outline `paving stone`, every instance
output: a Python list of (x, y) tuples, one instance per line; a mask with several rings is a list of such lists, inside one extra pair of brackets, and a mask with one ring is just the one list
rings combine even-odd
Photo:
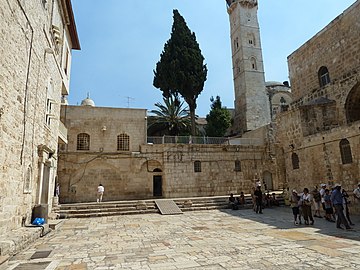
[[(147, 270), (198, 269), (290, 269), (325, 269), (326, 264), (338, 269), (360, 269), (360, 255), (359, 226), (355, 226), (355, 231), (338, 231), (334, 224), (319, 219), (314, 226), (294, 226), (291, 220), (291, 208), (281, 208), (265, 209), (263, 215), (256, 215), (251, 209), (239, 211), (223, 210), (215, 210), (199, 212), (189, 212), (176, 216), (163, 216), (158, 214), (138, 215), (65, 220), (59, 229), (38, 240), (28, 248), (0, 266), (0, 270), (10, 269), (20, 263), (31, 263), (30, 257), (37, 252), (47, 250), (52, 251), (47, 260), (52, 259), (59, 261), (56, 270), (113, 269)], [(360, 225), (360, 217), (354, 216), (354, 222)]]

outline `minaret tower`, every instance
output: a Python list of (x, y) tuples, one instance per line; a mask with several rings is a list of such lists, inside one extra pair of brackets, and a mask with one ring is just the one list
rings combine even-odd
[(242, 134), (247, 131), (253, 130), (270, 123), (270, 117), (269, 100), (266, 92), (265, 83), (264, 70), (260, 37), (260, 30), (257, 16), (258, 0), (226, 0), (227, 4), (227, 9), (230, 20), (231, 41), (235, 99), (235, 114), (233, 127), (235, 132)]

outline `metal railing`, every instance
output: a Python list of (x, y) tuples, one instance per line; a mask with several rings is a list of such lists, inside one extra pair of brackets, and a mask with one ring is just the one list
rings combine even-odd
[(262, 145), (262, 140), (255, 138), (237, 138), (215, 137), (209, 137), (203, 136), (205, 137), (187, 136), (163, 136), (161, 137), (147, 137), (147, 143), (150, 144), (192, 144), (215, 145)]

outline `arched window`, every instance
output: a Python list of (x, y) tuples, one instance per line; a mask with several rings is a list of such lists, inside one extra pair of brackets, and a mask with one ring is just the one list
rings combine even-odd
[(81, 133), (77, 135), (77, 150), (85, 150), (85, 151), (90, 149), (90, 135), (85, 133)]
[(251, 68), (254, 70), (257, 70), (257, 65), (255, 57), (251, 57), (250, 60), (251, 64)]
[(238, 172), (241, 172), (241, 164), (240, 160), (236, 160), (235, 163), (235, 169), (234, 170)]
[(201, 172), (201, 161), (195, 161), (194, 164), (194, 172)]
[(296, 153), (292, 153), (291, 160), (292, 158), (292, 166), (294, 170), (297, 169), (299, 169), (299, 158), (297, 154)]
[(117, 136), (117, 150), (120, 151), (129, 151), (130, 138), (129, 137), (127, 134), (121, 134)]
[(247, 35), (248, 39), (248, 43), (251, 45), (255, 46), (256, 45), (255, 42), (255, 35), (252, 33), (248, 33)]
[(330, 83), (330, 77), (329, 72), (327, 68), (328, 67), (323, 66), (319, 68), (318, 75), (320, 87), (322, 87)]
[(352, 158), (351, 147), (349, 141), (346, 139), (342, 139), (339, 144), (340, 148), (341, 157), (342, 161), (342, 164), (347, 164), (352, 163)]

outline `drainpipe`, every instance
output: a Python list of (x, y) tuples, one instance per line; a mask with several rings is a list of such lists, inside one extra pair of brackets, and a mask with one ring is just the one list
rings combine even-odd
[(30, 47), (28, 59), (26, 76), (25, 89), (24, 98), (24, 102), (23, 111), (24, 109), (23, 116), (23, 127), (22, 142), (21, 147), (20, 162), (21, 166), (23, 163), (24, 149), (25, 145), (26, 125), (26, 117), (28, 93), (29, 88), (28, 86), (30, 74), (31, 62), (33, 43), (34, 31), (30, 21), (26, 14), (26, 13), (22, 5), (19, 0), (17, 0), (18, 5), (20, 8), (23, 14), (26, 19), (31, 31)]

